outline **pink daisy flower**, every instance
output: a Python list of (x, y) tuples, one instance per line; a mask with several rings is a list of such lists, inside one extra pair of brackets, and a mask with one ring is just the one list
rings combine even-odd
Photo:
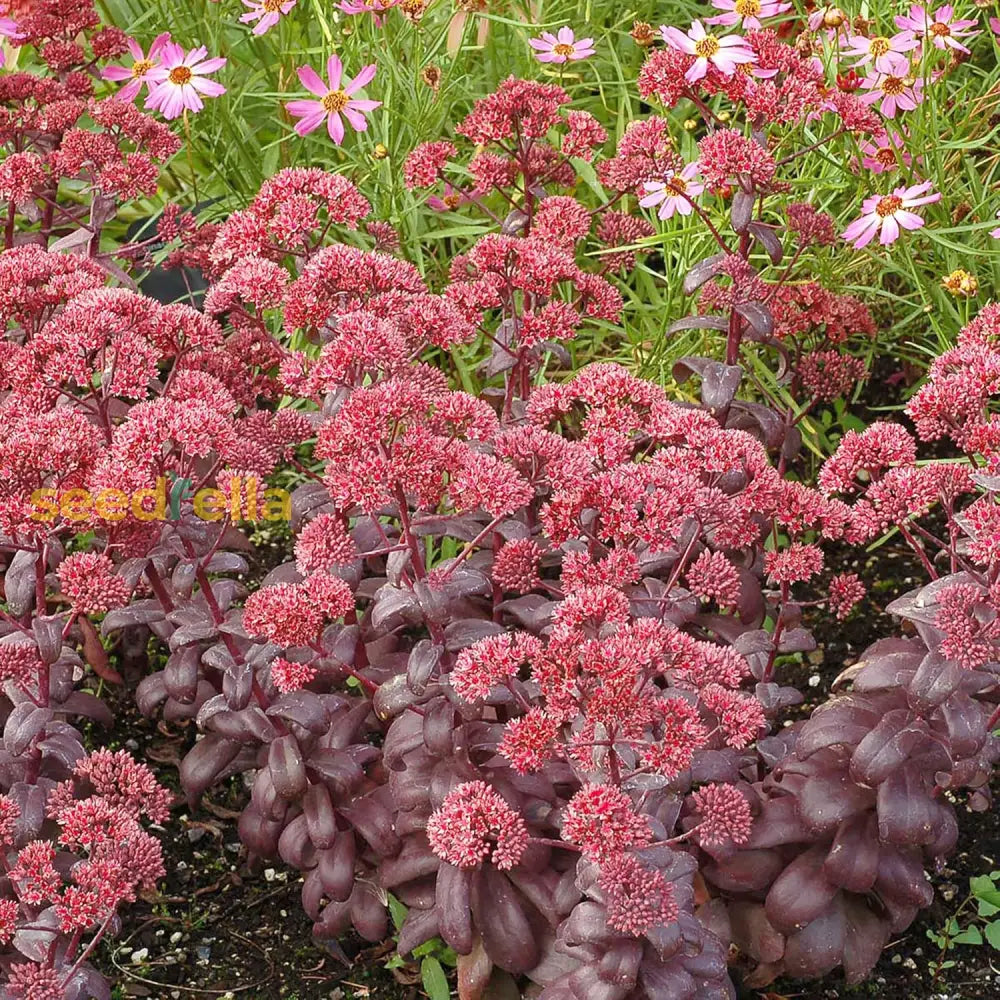
[(432, 196), (428, 198), (426, 204), (435, 211), (442, 212), (455, 210), (465, 204), (476, 202), (486, 193), (478, 189), (467, 191), (455, 188), (449, 183), (445, 181), (443, 197)]
[(563, 64), (567, 62), (585, 59), (593, 55), (595, 51), (593, 38), (576, 39), (572, 29), (564, 26), (555, 34), (543, 32), (540, 38), (529, 39), (529, 45), (536, 50), (536, 57), (539, 62)]
[(663, 181), (644, 182), (643, 187), (647, 193), (638, 201), (641, 207), (649, 208), (659, 206), (657, 214), (660, 219), (669, 219), (676, 213), (682, 216), (689, 216), (693, 210), (692, 199), (704, 191), (704, 185), (693, 180), (700, 170), (700, 163), (696, 162), (687, 165), (678, 173), (666, 174)]
[(895, 55), (890, 70), (885, 73), (873, 73), (862, 80), (861, 87), (869, 92), (860, 96), (861, 101), (867, 104), (881, 102), (879, 109), (886, 118), (895, 118), (897, 111), (910, 111), (923, 101), (923, 78), (912, 75), (909, 61), (903, 56)]
[(342, 0), (337, 6), (343, 12), (349, 15), (355, 15), (369, 12), (378, 26), (382, 23), (381, 15), (398, 4), (400, 0)]
[(711, 64), (727, 76), (732, 76), (740, 65), (757, 62), (755, 54), (742, 37), (735, 35), (716, 37), (707, 33), (701, 21), (695, 20), (686, 34), (676, 27), (661, 26), (661, 35), (666, 43), (675, 49), (697, 57), (685, 74), (685, 79), (690, 83), (695, 83), (706, 75)]
[(956, 39), (966, 37), (972, 37), (979, 34), (979, 30), (972, 30), (978, 25), (975, 19), (953, 20), (954, 7), (948, 3), (931, 14), (923, 5), (914, 4), (910, 8), (908, 15), (895, 16), (895, 23), (899, 28), (912, 30), (918, 35), (925, 35), (932, 40), (935, 47), (942, 50), (949, 47), (967, 53), (971, 51)]
[(881, 246), (891, 244), (899, 238), (902, 229), (915, 230), (924, 226), (924, 220), (909, 209), (940, 201), (941, 193), (927, 194), (931, 186), (930, 180), (917, 185), (895, 188), (891, 194), (883, 196), (874, 195), (864, 200), (860, 217), (850, 224), (842, 234), (843, 238), (852, 242), (855, 248), (864, 248), (878, 233)]
[(762, 28), (761, 18), (772, 17), (787, 11), (792, 7), (792, 3), (781, 3), (776, 0), (712, 0), (712, 6), (725, 13), (705, 19), (708, 24), (719, 24), (729, 26), (741, 24), (744, 30), (758, 30)]
[(172, 40), (169, 32), (164, 32), (154, 39), (146, 55), (136, 41), (130, 38), (127, 43), (128, 49), (134, 60), (132, 66), (109, 65), (100, 72), (103, 79), (114, 81), (129, 80), (118, 92), (118, 97), (130, 102), (138, 95), (144, 83), (151, 90), (153, 85), (148, 74), (159, 66), (159, 55), (164, 46)]
[(896, 170), (902, 165), (911, 167), (913, 160), (905, 145), (904, 137), (898, 132), (885, 131), (869, 140), (859, 141), (859, 148), (862, 154), (862, 166), (875, 174)]
[(159, 50), (160, 64), (149, 71), (145, 77), (150, 84), (151, 89), (145, 104), (146, 109), (159, 111), (169, 120), (179, 117), (186, 109), (196, 114), (204, 107), (201, 96), (214, 97), (221, 96), (227, 89), (217, 82), (207, 79), (207, 74), (213, 73), (225, 66), (227, 60), (222, 57), (206, 58), (207, 50), (203, 45), (191, 50), (186, 54), (180, 45), (167, 40)]
[[(1000, 239), (1000, 226), (990, 231), (991, 237), (995, 238)], [(998, 210), (996, 214), (996, 218), (1000, 219), (1000, 210)]]
[(326, 119), (329, 137), (339, 146), (345, 136), (344, 117), (356, 132), (366, 131), (368, 126), (365, 114), (380, 106), (382, 102), (352, 97), (356, 92), (371, 82), (376, 73), (376, 64), (365, 65), (353, 80), (342, 83), (343, 69), (340, 59), (335, 55), (330, 55), (327, 65), (327, 83), (309, 66), (299, 67), (298, 74), (301, 83), (320, 100), (295, 100), (287, 103), (286, 108), (294, 116), (301, 119), (295, 126), (295, 131), (303, 136), (315, 130)]
[(286, 15), (295, 7), (297, 0), (242, 0), (242, 4), (250, 9), (239, 17), (240, 23), (248, 23), (257, 22), (252, 31), (253, 35), (261, 35), (277, 24), (282, 16)]
[(858, 35), (850, 36), (843, 51), (844, 56), (859, 56), (858, 61), (852, 64), (856, 67), (873, 62), (875, 70), (882, 74), (892, 72), (893, 62), (903, 54), (919, 47), (920, 43), (912, 30), (906, 30), (895, 35), (891, 38), (883, 36), (866, 37)]

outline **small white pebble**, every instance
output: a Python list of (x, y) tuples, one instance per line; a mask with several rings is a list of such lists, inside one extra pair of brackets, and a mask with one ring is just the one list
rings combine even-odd
[(808, 682), (809, 686), (813, 688), (817, 687), (821, 682), (821, 678), (819, 674), (814, 674), (809, 677)]
[(275, 879), (276, 875), (276, 870), (272, 868), (269, 868), (264, 870), (264, 877), (267, 882), (271, 882)]
[(132, 953), (131, 958), (131, 963), (137, 965), (146, 960), (149, 954), (148, 948), (141, 948)]

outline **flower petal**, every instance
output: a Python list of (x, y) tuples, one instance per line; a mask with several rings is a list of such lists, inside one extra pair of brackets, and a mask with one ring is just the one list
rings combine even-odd
[(338, 145), (342, 144), (345, 132), (343, 122), (339, 112), (333, 112), (328, 115), (327, 122), (328, 133), (331, 139)]
[(330, 90), (335, 91), (340, 89), (342, 77), (343, 69), (341, 61), (336, 54), (331, 54), (327, 63), (327, 77)]
[(370, 64), (363, 67), (352, 81), (343, 87), (344, 92), (349, 95), (354, 93), (368, 84), (375, 76), (377, 68), (377, 64)]
[(299, 68), (297, 72), (298, 77), (303, 86), (310, 92), (319, 97), (325, 97), (329, 89), (312, 67), (307, 65)]

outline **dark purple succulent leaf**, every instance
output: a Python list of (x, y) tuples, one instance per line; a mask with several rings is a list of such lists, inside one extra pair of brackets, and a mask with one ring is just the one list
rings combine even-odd
[(836, 745), (855, 747), (873, 730), (879, 721), (880, 716), (875, 710), (867, 708), (860, 700), (846, 698), (825, 704), (803, 726), (796, 743), (795, 753), (803, 761), (819, 750)]
[(684, 295), (689, 296), (693, 294), (706, 282), (712, 279), (718, 272), (719, 266), (723, 260), (725, 255), (720, 253), (703, 259), (694, 265), (684, 277), (683, 286)]
[(734, 191), (731, 203), (730, 215), (732, 228), (737, 233), (742, 234), (747, 231), (751, 223), (755, 201), (755, 196), (738, 186)]
[(15, 949), (29, 961), (41, 963), (46, 961), (54, 944), (59, 936), (60, 921), (54, 907), (47, 907), (33, 917), (28, 927), (19, 928), (13, 935), (12, 943)]
[(306, 820), (304, 814), (299, 813), (286, 824), (279, 837), (278, 844), (278, 853), (281, 860), (291, 867), (299, 869), (310, 869), (316, 866), (317, 860), (316, 850), (308, 835)]
[(418, 699), (407, 682), (406, 674), (397, 674), (380, 684), (373, 698), (372, 707), (377, 717), (384, 722), (391, 720), (409, 709)]
[[(171, 653), (166, 662), (163, 673), (165, 687), (170, 697), (184, 704), (190, 704), (195, 700), (200, 676), (200, 650), (193, 646), (185, 646)], [(176, 632), (175, 636), (183, 632), (182, 628)]]
[(410, 589), (404, 589), (387, 584), (380, 588), (370, 609), (371, 620), (374, 627), (384, 629), (394, 629), (405, 623), (416, 624), (422, 617), (419, 601)]
[(114, 631), (137, 625), (146, 625), (164, 620), (165, 614), (158, 601), (137, 601), (125, 608), (115, 609), (108, 612), (101, 623), (101, 631), (103, 635), (107, 635)]
[(346, 902), (350, 897), (353, 890), (355, 878), (356, 848), (355, 837), (350, 831), (339, 831), (331, 848), (317, 851), (317, 868), (324, 892), (331, 899), (337, 902)]
[(213, 553), (209, 560), (204, 566), (206, 571), (212, 573), (233, 573), (242, 574), (248, 572), (249, 568), (247, 561), (243, 556), (234, 552), (218, 551)]
[(868, 976), (890, 938), (891, 930), (889, 923), (874, 913), (863, 898), (847, 897), (845, 901), (845, 915), (847, 923), (843, 963), (847, 983), (854, 986)]
[(65, 734), (57, 733), (48, 735), (37, 744), (44, 757), (56, 760), (67, 772), (71, 771), (77, 762), (84, 756), (85, 752), (78, 737)]
[(704, 405), (713, 410), (726, 408), (731, 404), (739, 387), (743, 374), (742, 368), (735, 365), (728, 365), (708, 358), (686, 357), (676, 362), (673, 367), (673, 377), (683, 383), (695, 373), (702, 378), (701, 397)]
[(486, 522), (482, 517), (473, 514), (444, 516), (434, 515), (419, 515), (413, 519), (412, 526), (414, 533), (419, 537), (426, 537), (441, 538), (450, 537), (465, 541), (472, 541), (480, 534)]
[(297, 800), (306, 790), (308, 783), (302, 751), (298, 741), (293, 735), (289, 734), (273, 740), (270, 744), (268, 752), (268, 769), (276, 792), (287, 801)]
[[(954, 757), (969, 757), (977, 753), (989, 737), (987, 726), (989, 711), (982, 703), (963, 692), (956, 692), (937, 709), (934, 722), (934, 729), (946, 737), (947, 747)], [(937, 763), (937, 769), (946, 770), (950, 764), (950, 760), (944, 765)]]
[(104, 701), (85, 691), (75, 691), (62, 701), (60, 709), (72, 715), (78, 715), (92, 720), (105, 727), (113, 726), (114, 718), (112, 711)]
[(803, 693), (796, 688), (789, 686), (780, 686), (772, 682), (755, 684), (754, 694), (761, 703), (766, 713), (770, 715), (789, 707), (803, 703), (805, 699)]
[(462, 618), (449, 622), (444, 631), (446, 649), (451, 652), (456, 652), (486, 637), (503, 633), (507, 630), (502, 626), (488, 619)]
[(213, 734), (207, 734), (182, 759), (180, 767), (180, 776), (181, 784), (191, 805), (197, 802), (201, 796), (220, 776), (236, 757), (240, 750), (240, 744)]
[(526, 595), (503, 602), (499, 607), (505, 616), (509, 616), (514, 624), (530, 632), (537, 634), (550, 624), (554, 612), (558, 604), (538, 594)]
[(834, 884), (853, 893), (865, 893), (870, 891), (876, 880), (880, 850), (876, 817), (874, 813), (863, 813), (845, 820), (838, 829), (823, 865), (824, 875)]
[(842, 963), (847, 937), (847, 925), (842, 894), (838, 895), (830, 906), (804, 927), (788, 936), (785, 945), (784, 966), (788, 974), (797, 978), (819, 978)]
[(925, 873), (921, 853), (914, 849), (886, 847), (880, 852), (878, 872), (875, 889), (886, 903), (892, 901), (903, 907), (915, 907), (922, 908), (930, 905), (934, 895), (933, 889)]
[(895, 770), (878, 787), (877, 808), (879, 837), (885, 842), (905, 846), (918, 846), (932, 839), (937, 813), (936, 803), (931, 797), (927, 779), (917, 766), (911, 762)]
[(540, 954), (537, 938), (525, 914), (520, 897), (505, 875), (490, 865), (485, 865), (472, 882), (471, 905), (476, 926), (482, 938), (485, 951), (496, 965), (513, 974), (527, 973), (536, 965)]
[(219, 633), (219, 627), (209, 619), (192, 624), (180, 626), (172, 634), (169, 642), (171, 650), (177, 650), (183, 647), (215, 640)]
[(406, 679), (411, 691), (418, 696), (423, 695), (431, 678), (439, 664), (444, 651), (443, 647), (435, 644), (430, 640), (424, 639), (416, 643), (408, 656)]
[(32, 630), (41, 660), (47, 665), (52, 665), (60, 658), (63, 646), (62, 635), (65, 622), (61, 617), (47, 617), (36, 617), (32, 622)]
[(921, 720), (913, 718), (909, 711), (900, 709), (886, 713), (869, 734), (862, 739), (852, 755), (850, 769), (851, 775), (856, 781), (874, 788), (910, 757), (916, 747), (928, 739), (927, 725)]
[(266, 713), (269, 717), (276, 717), (299, 726), (303, 729), (315, 734), (322, 734), (328, 730), (330, 721), (329, 713), (319, 696), (309, 691), (300, 690), (282, 694), (267, 708)]
[(767, 894), (765, 907), (768, 918), (773, 926), (782, 933), (790, 934), (819, 917), (831, 904), (839, 890), (824, 874), (823, 866), (827, 852), (825, 847), (817, 845), (795, 858), (776, 879)]
[(401, 843), (393, 829), (392, 813), (377, 799), (370, 795), (352, 801), (350, 805), (341, 807), (340, 813), (355, 829), (358, 833), (380, 857), (392, 857), (400, 851)]
[(962, 684), (965, 671), (955, 663), (947, 660), (937, 652), (930, 652), (923, 660), (909, 682), (908, 689), (909, 704), (918, 712), (925, 713), (945, 702)]
[(309, 838), (318, 850), (325, 850), (332, 847), (338, 834), (337, 818), (332, 799), (327, 788), (321, 784), (311, 784), (303, 797), (302, 805)]
[[(236, 712), (248, 706), (253, 695), (254, 668), (249, 662), (234, 662), (225, 669), (222, 676), (222, 692), (228, 706)], [(197, 662), (202, 658), (198, 657)]]
[(140, 682), (136, 691), (136, 699), (138, 708), (143, 715), (149, 717), (155, 713), (157, 706), (167, 699), (168, 695), (162, 671), (143, 678)]
[(423, 911), (413, 909), (409, 910), (400, 932), (397, 944), (397, 949), (400, 955), (406, 955), (412, 952), (415, 948), (440, 935), (437, 910), (436, 908)]
[(757, 221), (749, 223), (748, 231), (761, 245), (770, 258), (772, 264), (778, 265), (784, 257), (783, 247), (776, 231), (777, 227)]
[(706, 878), (724, 892), (740, 894), (760, 892), (766, 890), (783, 870), (786, 864), (777, 850), (743, 850), (724, 860), (716, 860), (705, 865), (703, 870)]
[[(74, 970), (65, 986), (66, 1000), (111, 1000), (112, 994), (111, 986), (102, 974), (87, 963)], [(73, 966), (64, 970), (68, 974)]]
[(4, 598), (11, 615), (18, 617), (26, 613), (34, 604), (36, 579), (36, 567), (38, 560), (38, 553), (26, 550), (16, 551), (4, 573)]
[(820, 760), (823, 751), (810, 758), (809, 765), (816, 764), (817, 770), (804, 781), (798, 793), (797, 804), (799, 815), (804, 825), (814, 834), (828, 833), (837, 828), (843, 820), (874, 805), (874, 792), (869, 788), (852, 781), (844, 769), (827, 768)]
[(426, 705), (423, 720), (423, 735), (424, 743), (430, 753), (436, 756), (448, 756), (454, 751), (454, 733), (456, 726), (456, 713), (451, 703), (444, 698), (440, 698)]
[(376, 888), (365, 880), (358, 880), (352, 893), (350, 909), (352, 923), (359, 936), (372, 943), (379, 943), (388, 936), (388, 915), (386, 904), (378, 894)]
[(20, 756), (34, 740), (43, 734), (46, 725), (54, 719), (55, 715), (52, 709), (40, 707), (31, 702), (22, 702), (14, 707), (5, 723), (3, 737), (4, 748), (14, 756)]
[(782, 446), (788, 436), (788, 428), (784, 420), (772, 409), (761, 404), (745, 400), (734, 400), (727, 422), (727, 427), (747, 430), (755, 435), (771, 450), (775, 450)]
[(471, 906), (473, 871), (462, 869), (447, 863), (442, 863), (437, 873), (435, 906), (438, 918), (439, 933), (446, 944), (459, 954), (468, 955), (473, 950), (474, 934)]
[(735, 305), (735, 311), (749, 324), (755, 339), (762, 340), (767, 340), (774, 335), (774, 320), (772, 312), (765, 304), (758, 302), (745, 302)]
[(670, 323), (667, 329), (667, 334), (671, 335), (691, 330), (711, 330), (724, 331), (728, 330), (729, 322), (725, 317), (714, 315), (705, 315), (693, 314), (678, 319)]
[(816, 649), (816, 640), (809, 630), (802, 628), (792, 628), (782, 633), (778, 647), (779, 653), (789, 653), (810, 652)]
[(19, 845), (38, 837), (45, 821), (45, 807), (49, 792), (44, 783), (30, 784), (24, 781), (17, 781), (8, 789), (7, 796), (20, 808), (20, 814), (14, 822), (14, 842)]

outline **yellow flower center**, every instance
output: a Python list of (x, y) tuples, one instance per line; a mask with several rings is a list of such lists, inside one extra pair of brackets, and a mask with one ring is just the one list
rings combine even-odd
[(905, 90), (906, 83), (904, 79), (891, 76), (887, 76), (882, 84), (882, 89), (885, 94), (891, 96), (897, 96)]
[(461, 196), (456, 194), (450, 194), (444, 196), (442, 200), (447, 207), (454, 209), (458, 207), (461, 203)]
[(878, 36), (871, 39), (869, 49), (872, 56), (879, 57), (885, 55), (890, 51), (891, 46), (889, 38)]
[(697, 42), (695, 46), (696, 56), (704, 58), (710, 58), (716, 54), (720, 48), (718, 40), (712, 36), (707, 36)]
[(565, 43), (558, 43), (553, 48), (554, 54), (567, 57), (573, 54), (574, 50), (573, 46)]
[(902, 199), (894, 195), (882, 197), (877, 204), (875, 210), (877, 215), (882, 218), (892, 215), (902, 207)]
[(978, 291), (978, 280), (975, 275), (963, 269), (957, 269), (942, 280), (943, 287), (955, 296), (973, 297)]
[(168, 77), (170, 82), (176, 85), (183, 85), (188, 84), (192, 77), (192, 71), (186, 66), (177, 66), (171, 70)]
[(897, 164), (897, 158), (894, 150), (889, 147), (883, 147), (878, 149), (875, 158), (880, 164), (886, 167), (895, 167)]
[(951, 36), (950, 28), (948, 24), (940, 22), (934, 22), (930, 28), (930, 34), (940, 37)]
[(736, 0), (735, 8), (735, 12), (744, 17), (755, 17), (760, 13), (761, 7), (759, 0)]
[(683, 194), (687, 189), (687, 182), (682, 178), (678, 176), (673, 176), (667, 181), (667, 186), (675, 192)]
[(151, 60), (137, 60), (133, 65), (131, 71), (133, 78), (140, 78), (153, 68), (154, 64)]
[(321, 103), (325, 111), (329, 113), (338, 112), (342, 111), (347, 105), (350, 99), (348, 95), (342, 90), (329, 91), (322, 99)]
[(262, 4), (263, 8), (266, 12), (280, 12), (281, 7), (285, 0), (263, 0)]

